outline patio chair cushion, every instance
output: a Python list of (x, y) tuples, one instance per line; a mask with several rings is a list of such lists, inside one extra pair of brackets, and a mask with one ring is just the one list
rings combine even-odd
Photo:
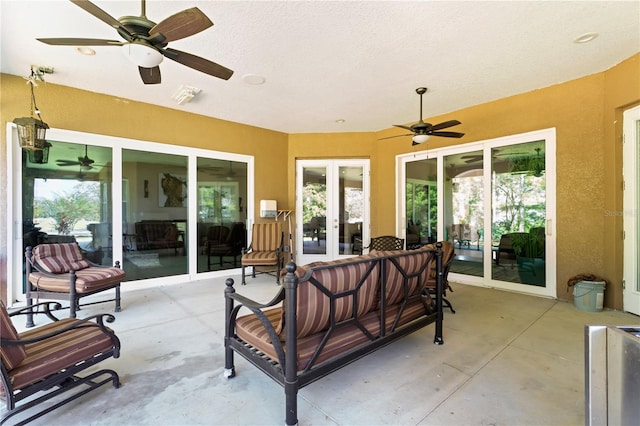
[(243, 255), (241, 261), (242, 265), (247, 266), (268, 266), (277, 264), (279, 256), (277, 251), (253, 251)]
[[(27, 353), (22, 345), (11, 346), (5, 345), (0, 345), (0, 354), (2, 361), (7, 367), (7, 369), (13, 369), (23, 361), (27, 357)], [(18, 340), (18, 334), (11, 320), (3, 302), (0, 299), (0, 336), (10, 340)]]
[[(122, 269), (115, 267), (90, 267), (76, 272), (76, 277), (75, 288), (78, 293), (84, 293), (111, 287), (124, 279), (125, 273)], [(65, 274), (57, 277), (38, 272), (31, 272), (29, 275), (29, 281), (40, 290), (45, 290), (57, 292), (69, 292), (70, 281), (69, 280), (69, 275)]]
[[(28, 385), (51, 375), (52, 371), (60, 370), (84, 361), (100, 353), (113, 349), (113, 340), (96, 326), (90, 327), (80, 327), (42, 341), (25, 345), (26, 357), (22, 363), (9, 372), (13, 385), (14, 390), (21, 389)], [(68, 318), (48, 324), (20, 334), (21, 339), (33, 338), (56, 332), (77, 322), (83, 322), (83, 320)]]
[(76, 243), (63, 243), (59, 244), (41, 244), (33, 248), (33, 258), (45, 271), (56, 274), (66, 273), (72, 270), (80, 270), (91, 266), (89, 262), (84, 259), (79, 247)]

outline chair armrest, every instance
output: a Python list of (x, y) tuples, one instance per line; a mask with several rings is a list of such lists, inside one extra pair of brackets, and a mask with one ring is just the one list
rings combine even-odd
[(226, 295), (241, 305), (246, 307), (250, 309), (263, 309), (267, 308), (272, 307), (284, 300), (285, 294), (285, 289), (281, 288), (279, 292), (276, 294), (272, 300), (266, 303), (262, 304), (248, 298), (237, 293), (226, 293)]
[(115, 321), (115, 317), (110, 314), (98, 314), (86, 318), (73, 321), (67, 326), (60, 329), (37, 337), (26, 339), (20, 339), (15, 340), (11, 339), (7, 339), (0, 337), (0, 342), (4, 345), (12, 346), (15, 345), (22, 345), (40, 342), (76, 329), (93, 327), (98, 328), (112, 339), (118, 348), (119, 346), (119, 340), (115, 335), (104, 323), (105, 321), (110, 323)]
[[(21, 315), (36, 314), (44, 314), (53, 321), (59, 321), (59, 318), (55, 317), (52, 312), (53, 311), (61, 310), (62, 308), (61, 303), (52, 301), (34, 303), (31, 307), (25, 307), (9, 312), (10, 317)], [(39, 310), (41, 306), (44, 310)]]

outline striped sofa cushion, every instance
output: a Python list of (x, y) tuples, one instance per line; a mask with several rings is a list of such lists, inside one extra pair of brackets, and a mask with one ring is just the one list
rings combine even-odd
[[(85, 293), (110, 287), (118, 283), (123, 281), (126, 275), (124, 271), (115, 267), (90, 267), (76, 272), (76, 281), (75, 288), (78, 293)], [(58, 292), (69, 292), (70, 288), (70, 280), (69, 275), (65, 274), (59, 277), (52, 277), (40, 272), (32, 272), (29, 276), (29, 280), (37, 289)]]
[[(43, 341), (25, 345), (26, 357), (21, 364), (8, 373), (13, 384), (13, 389), (17, 390), (37, 381), (43, 379), (56, 372), (113, 348), (114, 344), (110, 337), (104, 333), (96, 326), (74, 329)], [(20, 334), (21, 339), (37, 337), (60, 330), (75, 322), (91, 324), (86, 321), (68, 318), (48, 324)]]
[(33, 258), (45, 271), (56, 274), (68, 272), (72, 270), (80, 270), (89, 267), (90, 263), (84, 259), (79, 247), (76, 243), (64, 243), (60, 244), (41, 244), (33, 248)]
[[(348, 350), (370, 341), (367, 335), (354, 325), (348, 325), (335, 330), (327, 342), (314, 364), (318, 364)], [(242, 339), (271, 358), (277, 361), (277, 356), (266, 331), (256, 316), (252, 314), (237, 318), (236, 327), (236, 334)], [(320, 332), (298, 339), (297, 354), (297, 371), (303, 370), (308, 367), (309, 362), (325, 336), (326, 332)], [(380, 334), (380, 323), (377, 312), (371, 312), (359, 319), (364, 326), (376, 339)], [(264, 312), (271, 323), (275, 328), (281, 314), (281, 309), (275, 308)], [(286, 352), (286, 343), (282, 344)]]
[[(2, 362), (9, 371), (21, 363), (27, 356), (25, 349), (22, 345), (14, 346), (4, 345), (0, 345), (0, 355)], [(14, 326), (3, 302), (0, 299), (0, 336), (5, 339), (14, 340), (18, 340), (18, 334)]]
[(418, 249), (400, 253), (394, 252), (380, 252), (381, 256), (387, 254), (386, 265), (386, 305), (390, 306), (398, 303), (405, 298), (405, 290), (407, 296), (412, 296), (417, 294), (422, 290), (419, 286), (421, 281), (424, 287), (431, 269), (433, 265), (431, 252), (425, 249)]
[[(327, 293), (340, 296), (334, 302), (334, 322), (337, 323), (353, 317), (357, 313), (358, 318), (375, 309), (379, 292), (379, 263), (375, 254), (374, 255), (317, 263), (309, 268), (310, 272), (300, 279), (297, 290), (297, 336), (300, 338), (311, 335), (328, 328), (331, 322), (331, 302)], [(357, 304), (356, 313), (353, 308), (354, 300)], [(373, 265), (373, 269), (367, 274), (368, 269)], [(359, 282), (358, 291), (353, 291)]]

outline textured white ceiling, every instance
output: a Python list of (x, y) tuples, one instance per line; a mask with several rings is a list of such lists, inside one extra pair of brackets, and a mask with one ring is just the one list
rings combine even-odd
[[(0, 72), (26, 77), (32, 64), (54, 66), (56, 72), (45, 79), (50, 82), (289, 133), (360, 131), (376, 131), (419, 120), (419, 101), (414, 89), (422, 85), (430, 88), (424, 98), (424, 116), (428, 117), (604, 71), (640, 51), (640, 1), (250, 1), (147, 1), (146, 16), (156, 22), (184, 9), (197, 6), (214, 22), (214, 26), (196, 35), (170, 43), (169, 47), (204, 57), (236, 71), (229, 81), (219, 80), (166, 59), (161, 65), (162, 81), (161, 85), (143, 85), (136, 67), (122, 55), (120, 47), (97, 47), (95, 57), (82, 56), (72, 47), (44, 45), (36, 37), (75, 37), (120, 39), (115, 30), (68, 1), (0, 1)], [(114, 17), (140, 14), (140, 1), (93, 1)], [(180, 107), (171, 99), (181, 84), (203, 89), (193, 102)], [(266, 83), (257, 87), (247, 84), (241, 78), (248, 73), (264, 76)], [(574, 44), (574, 38), (588, 32), (597, 32), (600, 36), (588, 44)]]

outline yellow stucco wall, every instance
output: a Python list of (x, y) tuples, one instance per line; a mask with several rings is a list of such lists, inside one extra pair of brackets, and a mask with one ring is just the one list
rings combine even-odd
[[(622, 110), (640, 102), (640, 53), (607, 71), (572, 81), (456, 111), (449, 114), (427, 118), (430, 123), (456, 118), (462, 122), (455, 130), (467, 133), (460, 141), (433, 137), (429, 142), (431, 147), (478, 141), (552, 127), (557, 129), (557, 265), (558, 298), (568, 299), (572, 296), (566, 288), (567, 279), (579, 273), (592, 272), (610, 281), (605, 298), (606, 307), (622, 308), (622, 260), (622, 217), (605, 213), (622, 210), (620, 126)], [(279, 208), (295, 208), (295, 160), (301, 158), (369, 158), (371, 162), (371, 231), (372, 235), (393, 233), (395, 228), (395, 155), (424, 149), (402, 138), (381, 141), (377, 138), (395, 134), (392, 128), (370, 133), (286, 134), (57, 85), (43, 83), (37, 90), (38, 103), (45, 119), (52, 127), (163, 143), (255, 155), (256, 179), (255, 184), (256, 210), (260, 199), (277, 199)], [(0, 121), (3, 127), (0, 155), (0, 195), (7, 201), (6, 150), (5, 122), (29, 114), (28, 93), (22, 77), (0, 74)], [(6, 202), (0, 210), (0, 279), (6, 284), (5, 264), (7, 253)]]

